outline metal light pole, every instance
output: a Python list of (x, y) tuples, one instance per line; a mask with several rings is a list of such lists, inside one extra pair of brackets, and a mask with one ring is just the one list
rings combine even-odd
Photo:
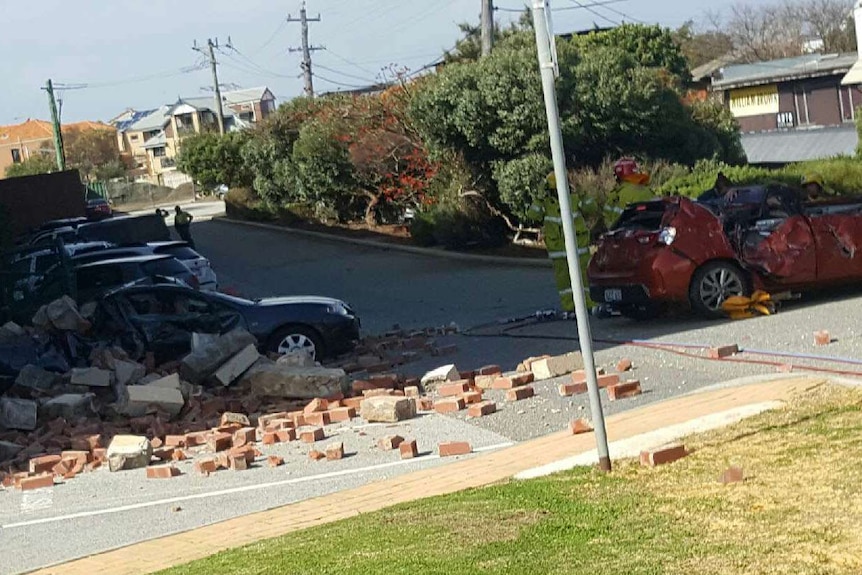
[(555, 41), (549, 29), (550, 9), (548, 0), (533, 0), (532, 11), (545, 104), (547, 116), (554, 170), (562, 220), (569, 273), (574, 299), (580, 348), (583, 358), (591, 410), (596, 439), (600, 470), (611, 471), (611, 464), (593, 351), (588, 309), (583, 289), (576, 237), (568, 187), (565, 155), (555, 90), (555, 82), (557, 71)]

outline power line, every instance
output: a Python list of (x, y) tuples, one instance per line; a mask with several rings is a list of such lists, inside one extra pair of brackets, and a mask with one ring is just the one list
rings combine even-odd
[(370, 70), (357, 63), (350, 60), (336, 53), (327, 47), (325, 51), (330, 54), (349, 65), (353, 66), (361, 70), (370, 74), (378, 74)]
[(606, 6), (600, 6), (604, 10), (609, 11), (622, 17), (630, 21), (641, 24), (648, 24), (646, 21), (640, 20), (614, 8)]
[[(584, 9), (608, 5), (627, 1), (629, 0), (597, 0), (583, 6), (569, 6), (551, 9), (554, 12), (559, 12)], [(516, 13), (522, 13), (526, 10), (529, 10), (529, 7), (525, 5), (523, 8), (508, 8), (495, 6), (493, 10), (498, 11)]]
[(598, 17), (606, 21), (615, 26), (621, 25), (620, 23), (615, 21), (594, 9), (592, 6), (588, 6), (582, 3), (578, 0), (569, 0), (575, 4), (579, 7), (587, 10)]
[(347, 73), (331, 68), (324, 66), (316, 62), (315, 67), (346, 77), (351, 78), (365, 82), (373, 83), (373, 82), (364, 77), (354, 75)]
[(193, 65), (175, 70), (124, 79), (123, 80), (99, 82), (75, 83), (54, 83), (55, 88), (65, 90), (76, 90), (100, 88), (111, 87), (144, 82), (152, 80), (178, 76), (205, 69), (208, 63), (202, 60)]
[(286, 19), (282, 19), (279, 25), (276, 29), (261, 46), (258, 47), (250, 52), (254, 55), (258, 54), (268, 46), (269, 46), (278, 34), (284, 29), (288, 22)]
[(374, 83), (362, 85), (349, 84), (330, 79), (319, 74), (315, 73), (314, 77), (318, 78), (324, 81), (334, 85), (344, 87), (356, 89), (361, 89), (368, 88), (374, 85)]

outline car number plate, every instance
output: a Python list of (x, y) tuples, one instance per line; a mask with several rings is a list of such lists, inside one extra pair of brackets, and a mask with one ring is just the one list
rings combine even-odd
[(615, 302), (622, 301), (622, 289), (606, 289), (604, 292), (604, 298), (606, 302)]

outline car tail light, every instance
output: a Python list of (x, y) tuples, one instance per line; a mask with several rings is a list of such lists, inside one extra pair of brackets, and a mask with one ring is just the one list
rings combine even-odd
[(670, 246), (675, 240), (677, 233), (676, 228), (670, 226), (662, 229), (659, 233), (658, 238), (658, 242), (665, 245)]

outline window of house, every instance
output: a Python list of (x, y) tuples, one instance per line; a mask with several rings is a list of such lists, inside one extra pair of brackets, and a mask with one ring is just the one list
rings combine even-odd
[(133, 134), (131, 135), (130, 136), (130, 141), (137, 141), (139, 140), (139, 136), (137, 134)]
[(12, 159), (13, 163), (20, 163), (21, 161), (21, 154), (19, 149), (12, 149), (11, 152)]
[(155, 157), (165, 157), (166, 153), (166, 148), (164, 147), (157, 147), (152, 149), (153, 155)]
[(144, 131), (143, 137), (144, 135), (144, 140), (148, 140), (153, 137), (157, 136), (159, 134), (160, 130), (153, 130), (145, 132)]

